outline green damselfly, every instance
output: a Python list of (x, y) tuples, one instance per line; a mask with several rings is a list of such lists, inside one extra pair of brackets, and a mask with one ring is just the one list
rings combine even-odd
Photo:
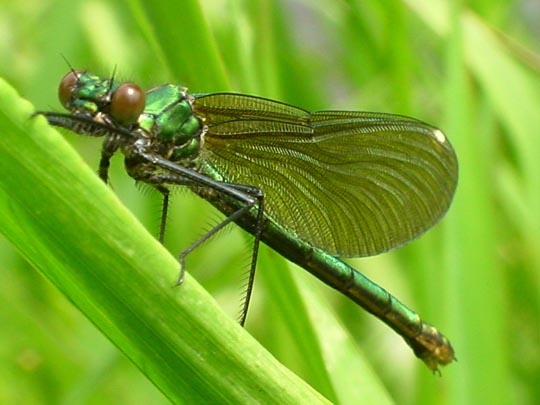
[(386, 291), (338, 258), (376, 255), (402, 245), (416, 238), (436, 223), (448, 209), (457, 184), (457, 159), (451, 144), (440, 130), (421, 121), (405, 116), (375, 112), (327, 111), (310, 112), (287, 104), (259, 97), (233, 93), (191, 94), (185, 88), (171, 84), (156, 87), (145, 93), (135, 83), (120, 83), (83, 71), (72, 70), (61, 80), (58, 97), (70, 113), (40, 112), (52, 125), (64, 127), (79, 134), (104, 137), (98, 175), (107, 183), (110, 158), (118, 150), (124, 153), (127, 173), (137, 181), (150, 184), (163, 194), (160, 242), (164, 239), (170, 186), (185, 186), (226, 214), (226, 219), (180, 254), (180, 284), (183, 280), (185, 256), (229, 223), (233, 221), (255, 237), (246, 299), (240, 323), (244, 324), (251, 294), (260, 241), (339, 291), (379, 318), (402, 336), (417, 356), (433, 371), (455, 359), (451, 344), (437, 329), (427, 323)]

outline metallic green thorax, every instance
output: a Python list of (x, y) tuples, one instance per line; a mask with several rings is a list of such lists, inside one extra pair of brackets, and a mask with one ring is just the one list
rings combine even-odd
[(178, 162), (184, 159), (196, 157), (200, 146), (200, 137), (203, 126), (200, 120), (193, 115), (192, 104), (193, 98), (187, 95), (186, 89), (172, 84), (167, 84), (150, 90), (146, 94), (146, 106), (138, 121), (140, 128), (147, 133), (159, 147), (160, 155), (169, 159), (174, 162)]

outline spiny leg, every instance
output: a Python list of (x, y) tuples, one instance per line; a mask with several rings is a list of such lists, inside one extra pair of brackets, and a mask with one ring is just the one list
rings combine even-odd
[(169, 199), (170, 192), (169, 189), (163, 186), (156, 186), (157, 190), (161, 193), (163, 198), (162, 203), (162, 207), (160, 223), (159, 241), (163, 246), (164, 241), (167, 219), (168, 215)]
[(240, 219), (249, 212), (252, 207), (257, 206), (257, 216), (251, 232), (254, 236), (253, 248), (247, 285), (239, 321), (240, 325), (244, 327), (250, 303), (254, 285), (259, 248), (263, 229), (264, 207), (264, 195), (262, 190), (256, 187), (229, 183), (224, 183), (229, 187), (243, 193), (249, 197), (243, 201), (247, 204), (238, 209), (204, 235), (198, 240), (186, 249), (180, 253), (179, 258), (181, 269), (180, 284), (183, 280), (183, 276), (185, 272), (185, 260), (186, 256), (230, 223), (235, 222)]
[[(156, 164), (170, 173), (158, 172), (137, 160), (126, 159), (126, 167), (130, 175), (137, 180), (152, 184), (159, 189), (165, 184), (169, 184), (205, 187), (225, 194), (225, 198), (232, 198), (245, 205), (239, 208), (186, 249), (179, 254), (179, 261), (181, 269), (177, 284), (182, 284), (185, 274), (185, 260), (186, 256), (226, 226), (232, 222), (237, 222), (257, 204), (257, 213), (255, 222), (251, 233), (255, 236), (246, 293), (240, 318), (240, 324), (244, 327), (253, 289), (259, 247), (263, 229), (264, 207), (264, 198), (262, 190), (252, 186), (227, 183), (217, 181), (155, 155), (141, 151), (137, 154), (151, 164)], [(168, 205), (168, 190), (164, 195), (164, 202), (162, 214), (166, 214)], [(164, 226), (166, 219), (166, 215), (162, 215), (162, 229), (160, 233), (160, 239), (164, 234)]]
[(255, 196), (258, 202), (257, 217), (253, 234), (254, 238), (253, 248), (248, 280), (245, 293), (239, 322), (241, 326), (244, 326), (246, 319), (250, 303), (255, 279), (256, 267), (258, 258), (258, 254), (262, 233), (263, 228), (264, 202), (264, 198), (262, 190), (258, 189), (253, 189), (258, 191), (258, 194)]
[[(187, 248), (182, 251), (179, 255), (179, 261), (181, 269), (181, 273), (179, 278), (176, 284), (182, 284), (185, 273), (185, 258), (192, 252), (230, 223), (234, 222), (240, 218), (244, 215), (250, 210), (253, 205), (247, 205), (242, 207), (226, 218), (221, 222), (215, 226), (209, 231), (196, 241)], [(252, 287), (248, 285), (248, 291), (252, 292), (251, 291)], [(252, 278), (250, 269), (250, 282), (252, 282)], [(245, 314), (242, 319), (245, 320)], [(243, 325), (243, 322), (240, 323)]]

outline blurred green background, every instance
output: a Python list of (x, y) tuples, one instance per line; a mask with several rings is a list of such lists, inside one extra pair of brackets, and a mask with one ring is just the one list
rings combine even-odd
[[(160, 1), (150, 6), (137, 1), (2, 1), (0, 5), (0, 74), (40, 110), (61, 110), (56, 95), (58, 82), (68, 69), (62, 55), (75, 67), (107, 75), (116, 67), (118, 77), (148, 87), (166, 82), (183, 84), (193, 92), (237, 91), (277, 99), (309, 109), (347, 109), (382, 111), (410, 115), (441, 127), (454, 145), (460, 162), (460, 178), (455, 201), (445, 219), (432, 232), (403, 249), (377, 257), (352, 261), (354, 266), (397, 296), (451, 339), (459, 361), (443, 369), (441, 378), (432, 375), (397, 335), (362, 310), (268, 250), (263, 250), (247, 329), (284, 364), (333, 401), (354, 402), (348, 395), (331, 395), (340, 387), (327, 388), (302, 353), (307, 339), (315, 339), (312, 346), (324, 346), (326, 336), (342, 335), (356, 346), (349, 354), (369, 363), (395, 403), (540, 403), (540, 168), (540, 5), (539, 1), (479, 0), (475, 1), (397, 0), (380, 1), (236, 0)], [(167, 399), (50, 284), (25, 262), (6, 241), (0, 241), (0, 403), (168, 403)], [(210, 291), (233, 318), (240, 308), (243, 281), (249, 265), (250, 239), (233, 226), (189, 257), (187, 270)], [(187, 193), (175, 193), (166, 244), (174, 255), (219, 221), (218, 212)], [(280, 279), (292, 275), (301, 294), (315, 294), (322, 309), (338, 319), (337, 330), (324, 330), (314, 337), (288, 327), (296, 314), (280, 305)], [(122, 159), (116, 158), (111, 178), (114, 191), (154, 235), (158, 230), (160, 208), (159, 195), (139, 190), (123, 172)], [(100, 142), (65, 133), (67, 138), (94, 169), (98, 166)], [(361, 391), (374, 381), (350, 368), (347, 389)], [(324, 372), (331, 373), (336, 364), (326, 363)]]

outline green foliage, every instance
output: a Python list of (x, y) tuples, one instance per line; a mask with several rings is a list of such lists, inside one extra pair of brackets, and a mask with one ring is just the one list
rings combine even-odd
[[(442, 379), (432, 375), (412, 354), (406, 345), (382, 324), (267, 249), (261, 256), (252, 311), (248, 316), (247, 329), (276, 358), (332, 402), (347, 403), (539, 403), (540, 341), (540, 143), (539, 59), (537, 20), (530, 2), (493, 1), (455, 2), (438, 0), (348, 1), (261, 1), (201, 0), (148, 2), (136, 1), (27, 1), (2, 3), (0, 30), (6, 39), (0, 46), (0, 74), (39, 110), (59, 109), (55, 88), (67, 69), (61, 54), (74, 66), (107, 75), (117, 66), (117, 76), (149, 87), (166, 81), (186, 85), (194, 92), (236, 91), (274, 98), (310, 109), (351, 109), (383, 111), (410, 115), (440, 126), (456, 148), (461, 168), (457, 195), (447, 217), (434, 230), (410, 246), (376, 258), (356, 260), (354, 264), (442, 330), (453, 343), (459, 361), (442, 370)], [(173, 288), (177, 264), (117, 201), (114, 193), (154, 235), (158, 229), (159, 196), (138, 191), (123, 172), (121, 158), (114, 161), (112, 177), (113, 193), (90, 172), (97, 167), (100, 141), (64, 134), (72, 148), (39, 120), (28, 120), (31, 108), (21, 103), (17, 95), (3, 84), (0, 101), (1, 155), (0, 207), (1, 231), (10, 241), (1, 243), (0, 376), (0, 402), (155, 403), (168, 401), (81, 313), (79, 309), (171, 399), (189, 401), (195, 393), (208, 400), (245, 402), (261, 386), (259, 401), (270, 395), (277, 402), (314, 393), (283, 369), (234, 324), (250, 250), (250, 239), (235, 227), (213, 239), (188, 258), (188, 272), (214, 296), (229, 315), (223, 315), (191, 277), (181, 288)], [(175, 255), (220, 219), (212, 208), (184, 192), (174, 196), (166, 247)]]

